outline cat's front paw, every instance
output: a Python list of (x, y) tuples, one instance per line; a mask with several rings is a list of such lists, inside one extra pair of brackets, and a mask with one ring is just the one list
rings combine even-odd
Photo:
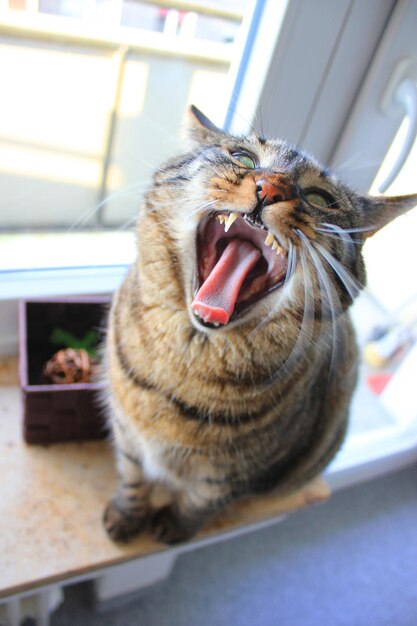
[(117, 499), (115, 499), (110, 501), (105, 510), (103, 516), (103, 523), (106, 530), (111, 539), (116, 542), (125, 543), (132, 539), (144, 526), (147, 517), (143, 514), (136, 514), (128, 510), (124, 509), (117, 503)]
[(156, 512), (151, 521), (151, 531), (153, 535), (157, 540), (167, 544), (175, 544), (190, 539), (197, 531), (199, 526), (191, 523), (191, 522), (180, 517), (173, 506), (166, 506)]

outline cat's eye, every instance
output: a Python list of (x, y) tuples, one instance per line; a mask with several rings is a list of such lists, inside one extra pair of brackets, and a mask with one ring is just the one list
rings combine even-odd
[(247, 153), (243, 152), (234, 152), (236, 153), (232, 153), (232, 157), (236, 160), (240, 162), (243, 166), (249, 169), (254, 169), (256, 168), (256, 164), (255, 160), (252, 156)]
[(319, 208), (329, 208), (335, 206), (335, 202), (331, 195), (325, 191), (319, 190), (309, 190), (304, 193), (305, 200), (312, 206)]

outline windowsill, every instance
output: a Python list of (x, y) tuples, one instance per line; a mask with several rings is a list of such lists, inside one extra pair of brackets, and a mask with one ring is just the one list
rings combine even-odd
[(324, 476), (333, 490), (344, 488), (390, 473), (417, 462), (417, 424), (402, 427), (395, 425), (384, 427), (359, 434), (348, 436), (342, 448), (325, 472)]
[[(0, 300), (17, 300), (21, 298), (52, 297), (56, 296), (111, 293), (118, 287), (135, 255), (133, 232), (105, 232), (1, 235), (2, 266), (0, 270)], [(417, 426), (410, 425), (406, 428), (389, 415), (378, 399), (368, 391), (362, 377), (353, 401), (350, 429), (344, 446), (326, 472), (326, 477), (333, 488), (343, 487), (397, 469), (417, 460)], [(359, 340), (368, 334), (369, 324), (376, 324), (378, 308), (369, 295), (360, 298), (353, 309)], [(11, 353), (9, 348), (17, 342), (17, 329), (14, 333), (1, 328), (8, 349), (4, 353)], [(381, 320), (386, 322), (384, 313), (380, 312)], [(77, 265), (73, 266), (76, 255)]]
[(21, 298), (111, 292), (118, 286), (128, 267), (134, 258), (134, 236), (132, 232), (62, 233), (5, 235), (0, 236), (1, 256), (0, 281), (0, 300), (13, 300)]
[(134, 234), (130, 231), (104, 231), (80, 232), (68, 231), (68, 232), (5, 234), (0, 235), (1, 258), (0, 271), (47, 270), (75, 267), (94, 267), (120, 265), (127, 265), (131, 263), (134, 257)]

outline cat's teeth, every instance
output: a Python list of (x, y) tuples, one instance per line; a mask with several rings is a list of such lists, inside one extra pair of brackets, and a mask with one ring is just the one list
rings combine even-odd
[(228, 231), (234, 222), (239, 216), (240, 215), (236, 212), (231, 212), (233, 213), (230, 213), (226, 220), (224, 228), (225, 228), (225, 232), (229, 232)]
[[(222, 224), (224, 224), (224, 228), (225, 232), (228, 232), (230, 228), (235, 221), (239, 216), (239, 213), (235, 212), (227, 214), (220, 214), (216, 215), (216, 219)], [(264, 242), (267, 247), (271, 246), (272, 250), (276, 250), (277, 255), (281, 254), (285, 255), (285, 251), (277, 241), (274, 236), (274, 235), (268, 232)], [(243, 214), (243, 218), (247, 217)]]
[(279, 244), (275, 238), (271, 233), (268, 233), (268, 234), (264, 242), (266, 246), (271, 246), (272, 250), (277, 250), (276, 254), (278, 254), (283, 253), (283, 249)]
[[(204, 316), (200, 315), (197, 311), (194, 311), (194, 315), (199, 319), (200, 319), (206, 323), (209, 322), (209, 316)], [(219, 327), (221, 323), (217, 322), (213, 322), (212, 325), (216, 327)]]

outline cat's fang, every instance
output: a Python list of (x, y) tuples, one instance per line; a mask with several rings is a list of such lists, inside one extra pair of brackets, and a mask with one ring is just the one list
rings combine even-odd
[(264, 243), (268, 248), (270, 245), (272, 250), (276, 250), (276, 255), (282, 254), (285, 255), (285, 252), (281, 245), (278, 242), (274, 236), (270, 233), (268, 233), (268, 234), (264, 242)]
[(236, 212), (233, 212), (229, 214), (225, 223), (225, 232), (227, 233), (230, 228), (234, 222), (239, 216), (240, 215)]
[(216, 216), (216, 218), (222, 225), (226, 220), (226, 216), (221, 214)]

